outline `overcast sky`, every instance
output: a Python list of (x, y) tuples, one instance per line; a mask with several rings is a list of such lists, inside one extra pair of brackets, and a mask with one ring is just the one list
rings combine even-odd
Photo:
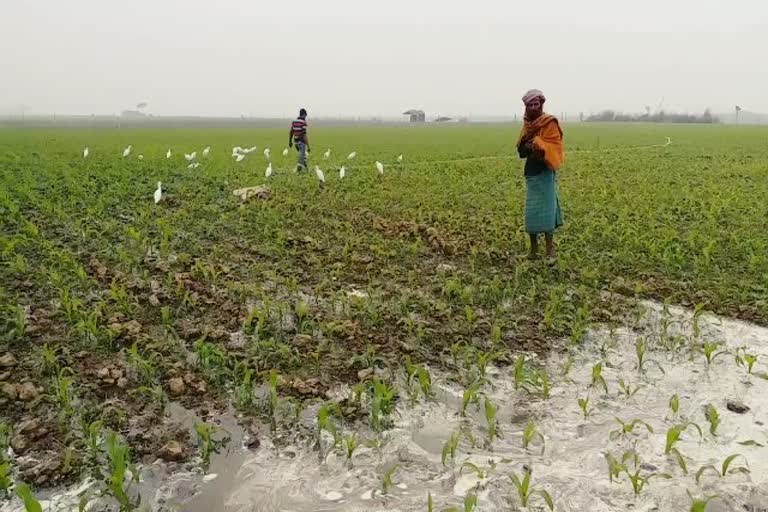
[(511, 114), (520, 110), (520, 97), (527, 88), (541, 88), (549, 99), (547, 108), (553, 112), (589, 112), (609, 108), (634, 112), (663, 103), (665, 110), (698, 112), (709, 106), (716, 112), (731, 111), (736, 103), (746, 110), (768, 112), (768, 0), (647, 0), (631, 2), (612, 0), (551, 0), (533, 3), (509, 0), (206, 0), (0, 0), (0, 111), (8, 112), (23, 104), (36, 113), (115, 113), (145, 100), (154, 114), (293, 116), (300, 105), (316, 116), (356, 115), (392, 117), (409, 108), (424, 108), (429, 115)]

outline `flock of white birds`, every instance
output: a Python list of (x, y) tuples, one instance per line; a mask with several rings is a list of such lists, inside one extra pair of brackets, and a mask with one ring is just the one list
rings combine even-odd
[[(241, 162), (250, 154), (258, 150), (256, 146), (245, 148), (240, 146), (236, 146), (232, 148), (232, 156), (236, 162)], [(189, 154), (184, 153), (184, 158), (188, 162), (187, 169), (196, 169), (201, 165), (197, 157), (197, 150)], [(268, 163), (265, 173), (267, 179), (271, 178), (274, 174), (271, 158), (271, 151), (269, 147), (263, 149), (263, 154)], [(163, 197), (162, 183), (158, 181), (156, 189), (153, 196), (155, 204), (159, 203)], [(315, 174), (321, 187), (325, 184), (325, 175), (320, 166), (315, 165)], [(129, 144), (122, 152), (122, 157), (127, 158), (133, 153), (133, 146)], [(379, 175), (383, 175), (385, 169), (383, 163), (377, 160), (375, 163), (375, 167)], [(339, 179), (344, 179), (346, 175), (346, 166), (343, 164), (339, 170)], [(203, 148), (202, 155), (203, 158), (209, 158), (211, 150), (210, 146)], [(82, 154), (84, 159), (88, 158), (90, 154), (90, 147), (84, 147)], [(353, 151), (346, 156), (348, 161), (354, 160), (357, 156), (357, 152)], [(323, 159), (328, 160), (331, 156), (331, 150), (329, 147), (323, 154)], [(170, 147), (166, 153), (166, 159), (170, 159), (173, 154)], [(289, 149), (285, 148), (281, 153), (284, 158), (289, 155)], [(398, 163), (403, 163), (403, 156), (401, 153), (397, 158)], [(137, 158), (142, 161), (144, 156), (140, 153)]]

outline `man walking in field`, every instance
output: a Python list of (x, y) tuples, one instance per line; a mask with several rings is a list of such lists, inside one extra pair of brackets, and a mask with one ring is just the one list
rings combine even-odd
[(303, 108), (301, 108), (297, 119), (292, 122), (289, 133), (289, 147), (291, 147), (295, 144), (298, 154), (298, 160), (297, 171), (302, 169), (307, 171), (306, 155), (310, 150), (309, 141), (307, 131), (307, 121), (306, 123), (307, 111)]
[(522, 99), (525, 106), (524, 124), (518, 140), (517, 146), (520, 158), (526, 158), (524, 172), (526, 183), (525, 228), (530, 237), (530, 259), (538, 258), (538, 237), (543, 233), (545, 237), (547, 258), (553, 259), (555, 255), (554, 238), (554, 231), (563, 224), (557, 189), (556, 171), (564, 162), (563, 133), (555, 116), (544, 113), (543, 108), (545, 97), (540, 90), (533, 89), (527, 92)]

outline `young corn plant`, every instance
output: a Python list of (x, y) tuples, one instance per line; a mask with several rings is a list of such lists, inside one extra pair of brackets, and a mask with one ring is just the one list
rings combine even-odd
[(387, 495), (393, 484), (393, 478), (399, 466), (395, 464), (384, 472), (382, 476), (382, 494)]
[(545, 448), (545, 439), (543, 435), (539, 432), (533, 420), (529, 420), (527, 423), (522, 435), (522, 449), (528, 450), (531, 444), (534, 440), (538, 440), (541, 444), (541, 454), (543, 455)]
[(696, 473), (696, 481), (698, 484), (706, 472), (712, 472), (717, 476), (723, 478), (730, 474), (739, 473), (746, 474), (751, 473), (747, 466), (730, 467), (736, 458), (741, 457), (746, 461), (746, 460), (741, 454), (734, 454), (727, 457), (723, 462), (719, 468), (712, 464), (702, 466)]
[(378, 377), (374, 377), (371, 386), (371, 423), (373, 428), (378, 431), (388, 428), (391, 422), (390, 416), (394, 409), (395, 403), (397, 396), (397, 390)]
[(351, 463), (353, 455), (355, 451), (359, 445), (359, 442), (357, 433), (352, 433), (352, 434), (344, 436), (343, 440), (343, 444), (344, 452), (347, 461)]
[(706, 369), (709, 370), (717, 357), (728, 354), (728, 351), (724, 350), (718, 350), (722, 347), (722, 343), (712, 342), (704, 342), (701, 347), (704, 358), (705, 356)]
[(73, 390), (74, 380), (71, 376), (75, 374), (68, 366), (60, 369), (54, 381), (54, 390), (53, 397), (59, 406), (62, 421), (67, 422), (74, 414), (73, 402), (74, 398), (72, 388)]
[(621, 474), (628, 470), (630, 461), (635, 469), (639, 466), (639, 455), (633, 450), (628, 450), (623, 453), (620, 459), (615, 457), (612, 453), (606, 453), (605, 456), (608, 467), (609, 477), (609, 482), (612, 483), (620, 478)]
[(513, 473), (510, 477), (517, 491), (520, 502), (522, 507), (528, 507), (532, 497), (537, 496), (541, 497), (543, 499), (550, 511), (554, 511), (554, 501), (549, 493), (545, 490), (541, 488), (534, 488), (530, 486), (531, 480), (532, 470), (527, 466), (523, 468), (523, 475), (522, 480), (518, 475)]
[(750, 376), (753, 372), (753, 367), (757, 362), (758, 356), (753, 354), (747, 353), (745, 349), (743, 355), (738, 350), (735, 355), (735, 361), (738, 366), (745, 367)]
[(461, 414), (462, 418), (466, 416), (466, 410), (470, 403), (479, 403), (480, 388), (482, 384), (480, 381), (475, 381), (463, 392)]
[(625, 382), (624, 378), (619, 378), (618, 384), (622, 395), (627, 399), (632, 398), (638, 391), (645, 386), (639, 385), (633, 387), (631, 383)]
[(584, 420), (586, 421), (589, 415), (591, 414), (592, 410), (589, 406), (590, 400), (588, 396), (584, 398), (579, 398), (578, 401), (579, 408), (581, 409)]
[[(140, 494), (135, 498), (131, 498), (130, 491), (131, 485), (139, 483), (139, 472), (130, 462), (130, 448), (118, 438), (114, 432), (109, 432), (106, 437), (105, 444), (105, 449), (109, 464), (108, 468), (109, 472), (106, 478), (106, 486), (105, 493), (111, 495), (119, 504), (120, 512), (129, 512), (135, 510), (140, 504)], [(131, 476), (127, 479), (129, 472)]]
[(267, 408), (270, 419), (270, 424), (273, 434), (277, 428), (277, 418), (279, 406), (278, 381), (278, 374), (275, 370), (271, 370), (269, 378), (268, 387)]
[(36, 499), (29, 486), (24, 483), (20, 483), (15, 486), (15, 491), (17, 495), (23, 503), (25, 512), (44, 512), (41, 503)]
[(219, 439), (215, 439), (215, 435), (223, 431), (220, 427), (202, 422), (197, 422), (194, 427), (198, 438), (198, 444), (200, 448), (203, 465), (206, 469), (210, 464), (211, 456), (219, 451), (230, 440), (226, 436)]
[(325, 431), (332, 435), (333, 439), (333, 448), (337, 447), (340, 441), (340, 435), (332, 418), (333, 413), (336, 412), (336, 408), (334, 404), (324, 404), (318, 409), (317, 418), (317, 441), (321, 460), (324, 459), (323, 455), (322, 432)]
[(475, 464), (468, 461), (465, 461), (461, 466), (459, 474), (463, 474), (463, 473), (466, 468), (468, 472), (474, 472), (479, 479), (483, 480), (488, 477), (489, 471), (483, 469)]
[(238, 410), (246, 412), (251, 411), (255, 404), (255, 391), (252, 380), (252, 370), (247, 367), (243, 369), (242, 376), (239, 383), (236, 388), (235, 395), (235, 406)]
[(670, 399), (668, 405), (673, 417), (676, 417), (678, 415), (680, 403), (679, 402), (679, 396), (675, 393)]
[(638, 496), (649, 483), (652, 478), (657, 478), (672, 479), (671, 475), (664, 473), (655, 473), (644, 475), (640, 475), (641, 468), (636, 468), (634, 472), (630, 472), (628, 468), (624, 470), (630, 481), (635, 496)]
[(606, 394), (608, 393), (608, 388), (607, 383), (605, 379), (602, 375), (602, 361), (593, 366), (592, 370), (592, 374), (591, 387), (601, 386)]
[(486, 398), (484, 404), (485, 417), (487, 425), (487, 444), (490, 448), (495, 438), (499, 437), (497, 416), (498, 406), (494, 405), (490, 400)]
[(712, 436), (717, 436), (717, 430), (719, 426), (721, 421), (717, 410), (714, 405), (708, 403), (705, 409), (705, 419), (709, 422), (710, 426), (710, 432)]
[(456, 506), (452, 506), (448, 508), (443, 510), (443, 512), (475, 512), (477, 509), (477, 496), (474, 494), (467, 494), (464, 499), (462, 509)]
[(646, 339), (640, 336), (635, 343), (636, 365), (637, 369), (640, 374), (646, 374), (646, 366), (649, 364), (654, 364), (664, 375), (665, 371), (661, 365), (655, 360), (647, 358), (648, 349)]
[(625, 422), (619, 418), (615, 417), (616, 422), (620, 425), (620, 428), (609, 433), (609, 440), (615, 440), (619, 438), (624, 438), (634, 433), (635, 427), (639, 425), (643, 427), (650, 433), (654, 432), (653, 428), (650, 425), (639, 419), (634, 419), (629, 422)]
[(454, 463), (457, 450), (462, 436), (461, 432), (456, 431), (452, 433), (448, 440), (443, 444), (441, 455), (441, 461), (443, 466), (446, 466), (446, 460), (450, 457), (452, 463)]
[(681, 435), (690, 427), (694, 427), (699, 434), (701, 440), (703, 434), (701, 428), (696, 423), (690, 422), (675, 425), (668, 429), (666, 436), (665, 451), (665, 455), (674, 455), (677, 462), (684, 474), (688, 473), (685, 459), (680, 451), (675, 446), (680, 439)]
[(714, 500), (719, 498), (720, 496), (714, 495), (700, 499), (695, 498), (690, 492), (691, 491), (686, 490), (687, 493), (691, 501), (691, 507), (689, 512), (706, 512), (706, 509), (709, 503)]
[(417, 376), (419, 384), (420, 389), (424, 398), (428, 400), (433, 398), (434, 396), (432, 379), (427, 369), (423, 367), (420, 367), (417, 372)]

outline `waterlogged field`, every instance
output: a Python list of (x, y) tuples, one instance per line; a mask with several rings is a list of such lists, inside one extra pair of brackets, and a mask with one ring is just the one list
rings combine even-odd
[[(697, 499), (718, 495), (705, 510), (760, 510), (759, 491), (765, 488), (765, 400), (768, 343), (761, 329), (743, 339), (699, 325), (705, 311), (762, 324), (768, 323), (768, 128), (566, 125), (567, 163), (558, 180), (566, 225), (559, 231), (557, 264), (527, 261), (522, 216), (524, 185), (520, 162), (514, 158), (514, 126), (314, 128), (310, 174), (294, 173), (295, 153), (282, 157), (287, 130), (0, 130), (0, 498), (37, 495), (52, 509), (68, 510), (84, 496), (92, 510), (208, 510), (225, 502), (226, 510), (428, 510), (428, 493), (436, 510), (515, 510), (526, 503), (525, 477), (531, 471), (531, 506), (580, 511), (599, 498), (593, 510), (684, 510), (692, 507), (686, 489)], [(687, 306), (692, 313), (663, 311), (641, 321), (637, 298)], [(232, 191), (259, 185), (269, 190), (244, 202)], [(726, 409), (728, 399), (749, 402), (746, 415)], [(232, 156), (233, 146), (258, 148), (237, 163)], [(267, 180), (265, 148), (270, 148), (273, 175)], [(672, 393), (678, 395), (679, 411), (667, 410)], [(199, 166), (190, 166), (183, 154), (195, 152)], [(320, 188), (314, 165), (324, 170), (325, 185)], [(638, 353), (638, 344), (648, 349), (648, 363)], [(0, 508), (19, 509), (16, 497)], [(163, 199), (152, 200), (159, 180)]]

